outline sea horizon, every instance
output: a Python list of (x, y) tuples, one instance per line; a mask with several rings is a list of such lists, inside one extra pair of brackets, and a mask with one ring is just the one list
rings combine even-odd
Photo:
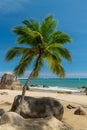
[[(77, 77), (74, 77), (70, 78), (72, 77), (58, 78), (47, 78), (49, 77), (45, 78), (40, 77), (33, 79), (32, 79), (28, 85), (31, 89), (47, 91), (47, 90), (50, 91), (57, 91), (68, 92), (66, 91), (71, 92), (79, 92), (84, 91), (84, 88), (81, 87), (87, 87), (87, 78), (85, 77), (86, 78), (82, 77), (81, 78)], [(21, 77), (19, 78), (20, 77), (16, 78), (19, 80), (22, 86), (24, 85), (27, 79), (26, 77)]]
[[(44, 90), (60, 91), (67, 91), (76, 92), (80, 92), (84, 89), (82, 89), (83, 86), (87, 86), (87, 78), (61, 78), (63, 79), (57, 78), (38, 78), (31, 80), (31, 81), (29, 85), (30, 88), (32, 88)], [(25, 83), (27, 79), (23, 78), (25, 79), (22, 78), (22, 80), (21, 77), (19, 80), (23, 86), (24, 84)]]

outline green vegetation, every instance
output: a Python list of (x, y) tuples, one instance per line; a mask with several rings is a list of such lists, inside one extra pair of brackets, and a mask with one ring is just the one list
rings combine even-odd
[[(63, 67), (62, 64), (62, 60), (63, 58), (69, 61), (71, 61), (71, 57), (69, 52), (67, 48), (63, 46), (66, 43), (72, 42), (70, 36), (66, 34), (56, 30), (57, 25), (57, 21), (51, 16), (49, 16), (39, 22), (38, 22), (32, 19), (28, 20), (24, 20), (22, 23), (24, 24), (22, 26), (18, 26), (13, 29), (13, 32), (18, 36), (17, 38), (17, 42), (15, 42), (21, 46), (19, 47), (14, 47), (10, 49), (7, 53), (6, 58), (7, 61), (9, 61), (16, 57), (21, 56), (20, 59), (20, 61), (14, 70), (15, 75), (17, 75), (19, 76), (25, 73), (27, 67), (33, 62), (33, 67), (31, 72), (23, 88), (22, 94), (22, 98), (18, 107), (17, 112), (20, 113), (21, 106), (24, 99), (25, 94), (28, 84), (32, 78), (37, 77), (39, 74), (45, 62), (47, 62), (51, 71), (60, 77), (64, 77), (65, 76), (65, 72)], [(21, 47), (23, 44), (28, 46), (25, 47)]]

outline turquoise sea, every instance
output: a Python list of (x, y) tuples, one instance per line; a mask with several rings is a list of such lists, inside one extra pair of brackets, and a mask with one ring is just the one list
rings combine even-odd
[[(83, 86), (87, 86), (87, 78), (66, 78), (62, 79), (56, 78), (48, 78), (46, 79), (40, 78), (32, 80), (31, 81), (29, 85), (29, 86), (33, 86), (32, 85), (34, 86), (30, 88), (39, 89), (47, 90), (58, 91), (67, 91), (78, 92), (82, 91), (81, 87)], [(24, 84), (26, 80), (27, 79), (20, 79), (21, 84), (24, 85)], [(43, 86), (48, 86), (48, 88), (43, 88)]]

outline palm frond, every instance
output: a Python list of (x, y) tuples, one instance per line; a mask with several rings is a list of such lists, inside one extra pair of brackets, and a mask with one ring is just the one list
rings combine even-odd
[(20, 44), (26, 44), (34, 46), (37, 46), (38, 44), (42, 44), (43, 40), (43, 38), (39, 32), (30, 30), (28, 27), (24, 26), (17, 26), (19, 27), (15, 27), (13, 31), (13, 32), (19, 36), (17, 40), (17, 43)]
[(34, 57), (35, 56), (34, 51), (30, 50), (30, 51), (27, 50), (22, 56), (22, 57), (19, 63), (15, 69), (14, 68), (14, 72), (15, 74), (20, 76), (20, 75), (24, 74), (24, 73), (27, 68), (31, 63)]
[(51, 43), (55, 42), (56, 43), (62, 43), (62, 44), (66, 43), (70, 43), (72, 41), (71, 37), (67, 34), (63, 33), (59, 31), (57, 31), (53, 33), (51, 37)]
[(13, 59), (14, 58), (20, 56), (23, 52), (25, 48), (26, 51), (27, 48), (18, 47), (14, 47), (9, 50), (8, 51), (6, 54), (6, 60), (8, 61)]
[(51, 66), (49, 66), (51, 71), (60, 77), (65, 77), (65, 71), (61, 64), (57, 62), (52, 62), (54, 63), (49, 65)]
[(52, 43), (54, 44), (50, 44), (47, 48), (49, 51), (50, 49), (52, 53), (56, 53), (56, 56), (60, 56), (59, 55), (69, 61), (73, 60), (71, 58), (71, 57), (70, 53), (67, 48), (64, 47), (64, 45), (56, 43)]
[[(41, 57), (38, 62), (38, 65), (33, 76), (34, 78), (38, 77), (39, 74), (44, 64), (43, 65), (43, 61)], [(37, 58), (35, 63), (36, 65), (37, 60)]]
[(28, 27), (33, 31), (38, 31), (39, 33), (39, 23), (33, 19), (29, 19), (31, 20), (23, 20), (23, 22), (22, 23)]
[(56, 27), (57, 23), (57, 21), (51, 16), (47, 16), (49, 17), (46, 17), (44, 21), (41, 22), (40, 28), (40, 32), (44, 38), (44, 41), (47, 42), (50, 36), (54, 31)]
[(56, 60), (56, 61), (61, 63), (62, 59), (60, 54), (57, 50), (56, 52), (56, 49), (52, 50), (51, 49), (47, 49), (43, 55), (43, 57), (48, 59), (53, 60), (53, 59)]
[(54, 59), (54, 55), (49, 55), (51, 56), (46, 57), (46, 59), (48, 63), (50, 70), (58, 76), (60, 77), (64, 77), (65, 75), (65, 71), (63, 67), (62, 66), (61, 61), (58, 62), (57, 58), (55, 57)]

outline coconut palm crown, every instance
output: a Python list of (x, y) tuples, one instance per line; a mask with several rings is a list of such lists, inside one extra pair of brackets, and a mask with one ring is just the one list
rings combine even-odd
[[(63, 45), (65, 45), (65, 43), (70, 43), (71, 41), (71, 40), (70, 36), (57, 30), (57, 20), (54, 19), (53, 16), (47, 16), (45, 19), (38, 22), (32, 19), (28, 20), (25, 20), (21, 23), (23, 23), (23, 25), (15, 27), (13, 30), (14, 33), (18, 36), (17, 39), (17, 44), (21, 45), (19, 46), (21, 47), (14, 47), (10, 49), (7, 53), (6, 58), (7, 61), (11, 60), (16, 57), (20, 56), (20, 60), (17, 66), (15, 67), (14, 72), (15, 74), (19, 76), (23, 74), (31, 63), (33, 60), (33, 67), (28, 79), (25, 84), (23, 88), (24, 89), (22, 95), (23, 97), (25, 94), (26, 87), (31, 79), (38, 76), (45, 62), (47, 62), (51, 71), (60, 77), (64, 77), (65, 76), (65, 72), (63, 67), (62, 64), (62, 60), (65, 59), (69, 61), (71, 61), (71, 57), (69, 52), (67, 48)], [(23, 44), (27, 46), (26, 47), (22, 47)]]

